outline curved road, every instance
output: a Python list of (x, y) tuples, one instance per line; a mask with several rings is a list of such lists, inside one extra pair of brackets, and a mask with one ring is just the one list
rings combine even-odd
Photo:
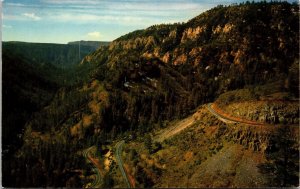
[(123, 164), (122, 158), (121, 155), (122, 151), (122, 147), (124, 144), (124, 140), (123, 140), (119, 142), (118, 142), (115, 147), (116, 149), (116, 160), (118, 164), (118, 166), (120, 169), (122, 175), (126, 183), (127, 187), (128, 188), (132, 188), (131, 184), (130, 183), (127, 175), (124, 169)]
[(256, 122), (248, 120), (244, 120), (237, 118), (227, 116), (222, 114), (216, 110), (212, 107), (213, 103), (208, 103), (210, 104), (206, 104), (208, 105), (206, 106), (209, 111), (219, 119), (224, 122), (231, 123), (242, 123), (246, 124), (259, 126), (264, 125), (268, 125), (265, 123)]
[(101, 178), (99, 169), (98, 169), (96, 164), (94, 162), (89, 155), (89, 154), (93, 147), (91, 147), (83, 151), (83, 155), (87, 160), (89, 163), (93, 164), (94, 167), (93, 170), (94, 171), (96, 172), (96, 177), (92, 184), (88, 187), (93, 188), (99, 188), (101, 185)]

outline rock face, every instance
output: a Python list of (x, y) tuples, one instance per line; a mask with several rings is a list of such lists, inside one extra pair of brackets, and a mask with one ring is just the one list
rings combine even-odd
[(273, 124), (299, 124), (299, 107), (297, 102), (281, 101), (278, 102), (274, 101), (275, 102), (269, 101), (259, 101), (257, 102), (245, 102), (233, 103), (227, 106), (225, 111), (232, 114), (234, 116), (252, 120), (255, 121), (263, 122)]
[(185, 43), (188, 40), (196, 40), (207, 28), (207, 26), (205, 25), (203, 26), (199, 26), (195, 28), (188, 28), (183, 32), (181, 40), (181, 43)]
[(225, 124), (210, 113), (205, 109), (199, 109), (194, 115), (195, 120), (208, 120), (210, 121), (207, 121), (208, 125), (219, 125), (218, 130), (215, 134), (215, 137), (219, 139), (223, 137), (226, 141), (235, 143), (243, 146), (254, 151), (259, 151), (264, 152), (268, 146), (270, 137), (274, 129), (277, 129), (274, 127), (266, 127), (254, 126), (242, 124), (235, 124), (227, 123)]

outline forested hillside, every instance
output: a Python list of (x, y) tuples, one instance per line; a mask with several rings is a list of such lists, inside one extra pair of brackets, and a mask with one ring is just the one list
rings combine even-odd
[[(24, 128), (23, 126), (30, 118), (31, 113), (38, 110), (44, 106), (51, 100), (54, 94), (55, 90), (59, 87), (53, 82), (44, 77), (43, 78), (43, 73), (37, 71), (33, 65), (26, 58), (10, 55), (5, 49), (3, 52), (2, 61), (4, 62), (2, 72), (3, 70), (2, 85), (3, 86), (2, 97), (3, 101), (2, 106), (3, 112), (2, 127), (2, 131), (3, 135), (2, 140), (4, 147), (1, 149), (7, 150), (7, 146), (12, 147), (17, 144), (11, 144), (12, 141), (18, 143), (16, 136)], [(13, 138), (16, 140), (11, 140)]]
[[(267, 84), (276, 82), (277, 93), (286, 92), (285, 100), (298, 98), (299, 92), (299, 8), (297, 4), (292, 4), (281, 2), (246, 3), (226, 7), (219, 6), (201, 14), (185, 23), (156, 25), (143, 30), (139, 30), (120, 37), (106, 46), (102, 46), (92, 53), (83, 58), (83, 54), (74, 57), (78, 49), (77, 45), (70, 51), (61, 50), (59, 54), (51, 53), (40, 56), (38, 55), (45, 53), (43, 44), (36, 45), (36, 49), (27, 52), (19, 62), (29, 59), (41, 63), (49, 61), (61, 68), (64, 61), (68, 65), (76, 65), (76, 68), (68, 78), (81, 81), (59, 86), (52, 100), (37, 111), (32, 116), (26, 120), (25, 130), (21, 135), (23, 146), (14, 154), (14, 158), (5, 160), (3, 181), (5, 186), (16, 187), (36, 187), (40, 186), (63, 187), (81, 187), (90, 181), (91, 170), (84, 163), (81, 151), (93, 145), (100, 147), (114, 140), (128, 135), (135, 136), (147, 136), (148, 132), (167, 127), (170, 121), (184, 118), (194, 113), (195, 109), (201, 105), (216, 100), (219, 95), (231, 90), (247, 88), (250, 92), (259, 86), (262, 91)], [(35, 92), (41, 95), (51, 86), (47, 83), (37, 83), (41, 88)], [(17, 52), (26, 44), (11, 46), (7, 44), (7, 48)], [(13, 78), (13, 71), (8, 69), (6, 78)], [(43, 81), (35, 74), (27, 79)], [(15, 61), (11, 58), (6, 57), (4, 64)], [(33, 65), (25, 62), (23, 67), (27, 66), (26, 70), (30, 70), (29, 65)], [(3, 84), (4, 89), (16, 84)], [(58, 47), (50, 45), (46, 50)], [(22, 76), (18, 73), (17, 80)], [(89, 51), (88, 47), (82, 53)], [(26, 169), (27, 165), (33, 169)], [(11, 98), (9, 94), (6, 98)]]
[[(92, 77), (112, 86), (112, 90), (131, 95), (125, 100), (127, 104), (121, 112), (129, 113), (127, 119), (137, 112), (131, 107), (140, 107), (136, 105), (142, 100), (144, 106), (151, 109), (146, 111), (148, 116), (146, 120), (159, 120), (179, 118), (185, 115), (200, 104), (211, 101), (224, 92), (236, 89), (280, 81), (283, 91), (289, 91), (292, 96), (298, 96), (298, 75), (299, 61), (298, 52), (299, 48), (298, 29), (298, 7), (285, 3), (248, 3), (238, 6), (223, 7), (219, 6), (202, 14), (186, 23), (181, 24), (153, 26), (144, 30), (135, 31), (112, 42), (109, 47), (99, 49), (84, 59), (85, 64), (98, 64), (99, 68), (94, 71)], [(127, 88), (128, 92), (123, 92), (120, 87)], [(136, 120), (143, 115), (136, 115)], [(146, 103), (141, 99), (147, 98)], [(162, 113), (154, 115), (157, 111)], [(146, 90), (142, 85), (146, 85)]]
[[(88, 70), (92, 69), (92, 65), (83, 67), (79, 65), (81, 60), (78, 54), (78, 45), (45, 44), (17, 42), (3, 42), (2, 57), (2, 69), (3, 73), (2, 82), (3, 89), (2, 98), (3, 102), (2, 107), (3, 112), (2, 117), (2, 142), (3, 158), (4, 162), (8, 162), (20, 147), (23, 143), (22, 135), (26, 129), (25, 123), (32, 118), (32, 113), (39, 111), (48, 104), (49, 104), (60, 87), (72, 86), (80, 83), (88, 77)], [(89, 41), (86, 44), (81, 46), (81, 58), (98, 48), (94, 44), (88, 47)]]

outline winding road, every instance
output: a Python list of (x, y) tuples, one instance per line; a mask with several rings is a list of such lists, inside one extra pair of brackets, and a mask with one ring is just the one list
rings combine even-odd
[(212, 103), (210, 103), (206, 105), (207, 109), (214, 115), (219, 119), (224, 122), (227, 123), (242, 123), (250, 125), (259, 126), (264, 125), (268, 125), (265, 123), (258, 122), (247, 120), (245, 120), (240, 118), (229, 116), (223, 112), (218, 108), (214, 107), (215, 105)]
[(101, 184), (102, 181), (100, 172), (96, 164), (90, 156), (90, 154), (89, 154), (93, 147), (91, 147), (83, 151), (83, 155), (89, 163), (90, 163), (94, 166), (93, 171), (95, 171), (96, 175), (96, 177), (94, 181), (93, 181), (89, 187), (90, 188), (98, 188), (102, 185)]
[(125, 142), (124, 141), (123, 139), (122, 141), (118, 142), (115, 147), (116, 149), (116, 160), (118, 164), (118, 166), (120, 169), (122, 175), (126, 183), (127, 187), (128, 188), (132, 188), (131, 184), (128, 178), (128, 176), (125, 171), (124, 168), (121, 153), (122, 155), (122, 148)]

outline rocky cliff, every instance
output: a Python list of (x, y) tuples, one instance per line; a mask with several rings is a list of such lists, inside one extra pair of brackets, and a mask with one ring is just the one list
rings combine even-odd
[(227, 106), (226, 111), (227, 112), (235, 116), (244, 118), (265, 123), (276, 124), (299, 124), (299, 107), (298, 102), (282, 101), (249, 101), (251, 102), (247, 102), (233, 103)]

